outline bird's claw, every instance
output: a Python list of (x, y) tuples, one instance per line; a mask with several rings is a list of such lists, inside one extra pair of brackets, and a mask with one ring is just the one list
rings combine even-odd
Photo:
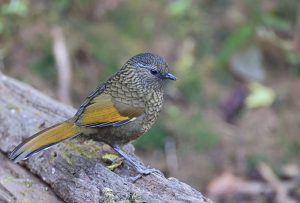
[(157, 169), (153, 168), (149, 168), (143, 167), (145, 168), (137, 168), (137, 172), (142, 175), (148, 175), (153, 173), (157, 173), (161, 174), (161, 172)]
[(114, 150), (120, 154), (124, 159), (128, 161), (128, 163), (132, 165), (138, 173), (138, 175), (132, 178), (129, 178), (133, 181), (131, 182), (136, 182), (136, 181), (144, 176), (148, 175), (152, 173), (157, 173), (163, 175), (159, 170), (153, 168), (149, 168), (145, 166), (140, 162), (133, 159), (129, 156), (117, 145), (113, 145)]
[(141, 174), (139, 174), (137, 175), (133, 177), (131, 177), (127, 178), (133, 183), (134, 183), (138, 180), (144, 176)]
[(139, 174), (134, 177), (131, 177), (130, 180), (134, 183), (138, 180), (144, 176), (151, 175), (149, 174), (155, 173), (162, 174), (160, 170), (152, 168), (142, 167), (144, 168), (139, 167), (137, 168), (136, 169)]

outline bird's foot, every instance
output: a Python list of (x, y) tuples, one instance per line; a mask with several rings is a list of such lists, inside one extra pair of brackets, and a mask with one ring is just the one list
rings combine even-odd
[(157, 173), (162, 174), (158, 169), (150, 168), (149, 168), (145, 166), (140, 162), (136, 160), (135, 160), (128, 155), (117, 145), (113, 146), (113, 147), (117, 153), (118, 152), (130, 165), (132, 165), (139, 174), (136, 176), (132, 178), (129, 178), (133, 181), (131, 182), (136, 182), (136, 181), (144, 176), (149, 175), (153, 173)]
[(130, 180), (134, 183), (138, 180), (144, 176), (151, 175), (149, 174), (157, 173), (162, 174), (161, 171), (157, 170), (159, 169), (152, 168), (148, 168), (144, 166), (143, 165), (143, 169), (142, 167), (137, 167), (136, 170), (139, 174), (134, 177), (131, 177)]
[(145, 167), (144, 168), (138, 167), (140, 168), (136, 168), (137, 172), (140, 174), (144, 175), (148, 175), (153, 173), (157, 173), (161, 174), (161, 171), (157, 169), (153, 168), (149, 168)]

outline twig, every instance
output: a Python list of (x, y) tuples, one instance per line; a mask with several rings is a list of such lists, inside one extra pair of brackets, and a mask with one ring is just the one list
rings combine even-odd
[(53, 43), (53, 54), (55, 58), (56, 63), (58, 72), (58, 96), (61, 101), (67, 104), (71, 104), (70, 87), (71, 80), (72, 76), (72, 72), (70, 59), (66, 45), (64, 36), (63, 31), (61, 27), (54, 27), (52, 31)]
[(288, 191), (287, 189), (281, 182), (274, 173), (272, 169), (266, 164), (264, 163), (260, 163), (258, 167), (258, 169), (260, 173), (267, 182), (269, 183), (276, 193), (277, 194), (276, 199), (277, 202), (280, 203), (284, 202), (285, 203), (296, 203), (296, 200), (293, 199), (288, 196)]

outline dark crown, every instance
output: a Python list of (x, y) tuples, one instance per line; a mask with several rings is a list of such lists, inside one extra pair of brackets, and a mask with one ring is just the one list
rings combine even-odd
[(164, 58), (156, 54), (152, 53), (142, 53), (137, 55), (132, 57), (132, 58), (128, 60), (126, 64), (131, 65), (135, 65), (139, 63), (141, 63), (145, 65), (147, 64), (151, 64), (159, 66), (166, 66), (166, 62)]

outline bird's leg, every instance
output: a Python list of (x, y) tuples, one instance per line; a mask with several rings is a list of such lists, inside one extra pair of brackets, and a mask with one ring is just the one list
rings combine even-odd
[(142, 177), (144, 175), (148, 175), (152, 173), (157, 172), (161, 174), (162, 173), (158, 170), (153, 168), (149, 168), (145, 167), (142, 163), (138, 163), (134, 160), (127, 154), (123, 151), (119, 145), (113, 145), (114, 150), (118, 153), (133, 166), (134, 166), (136, 170), (139, 174), (138, 176), (134, 178), (134, 182), (138, 179)]

